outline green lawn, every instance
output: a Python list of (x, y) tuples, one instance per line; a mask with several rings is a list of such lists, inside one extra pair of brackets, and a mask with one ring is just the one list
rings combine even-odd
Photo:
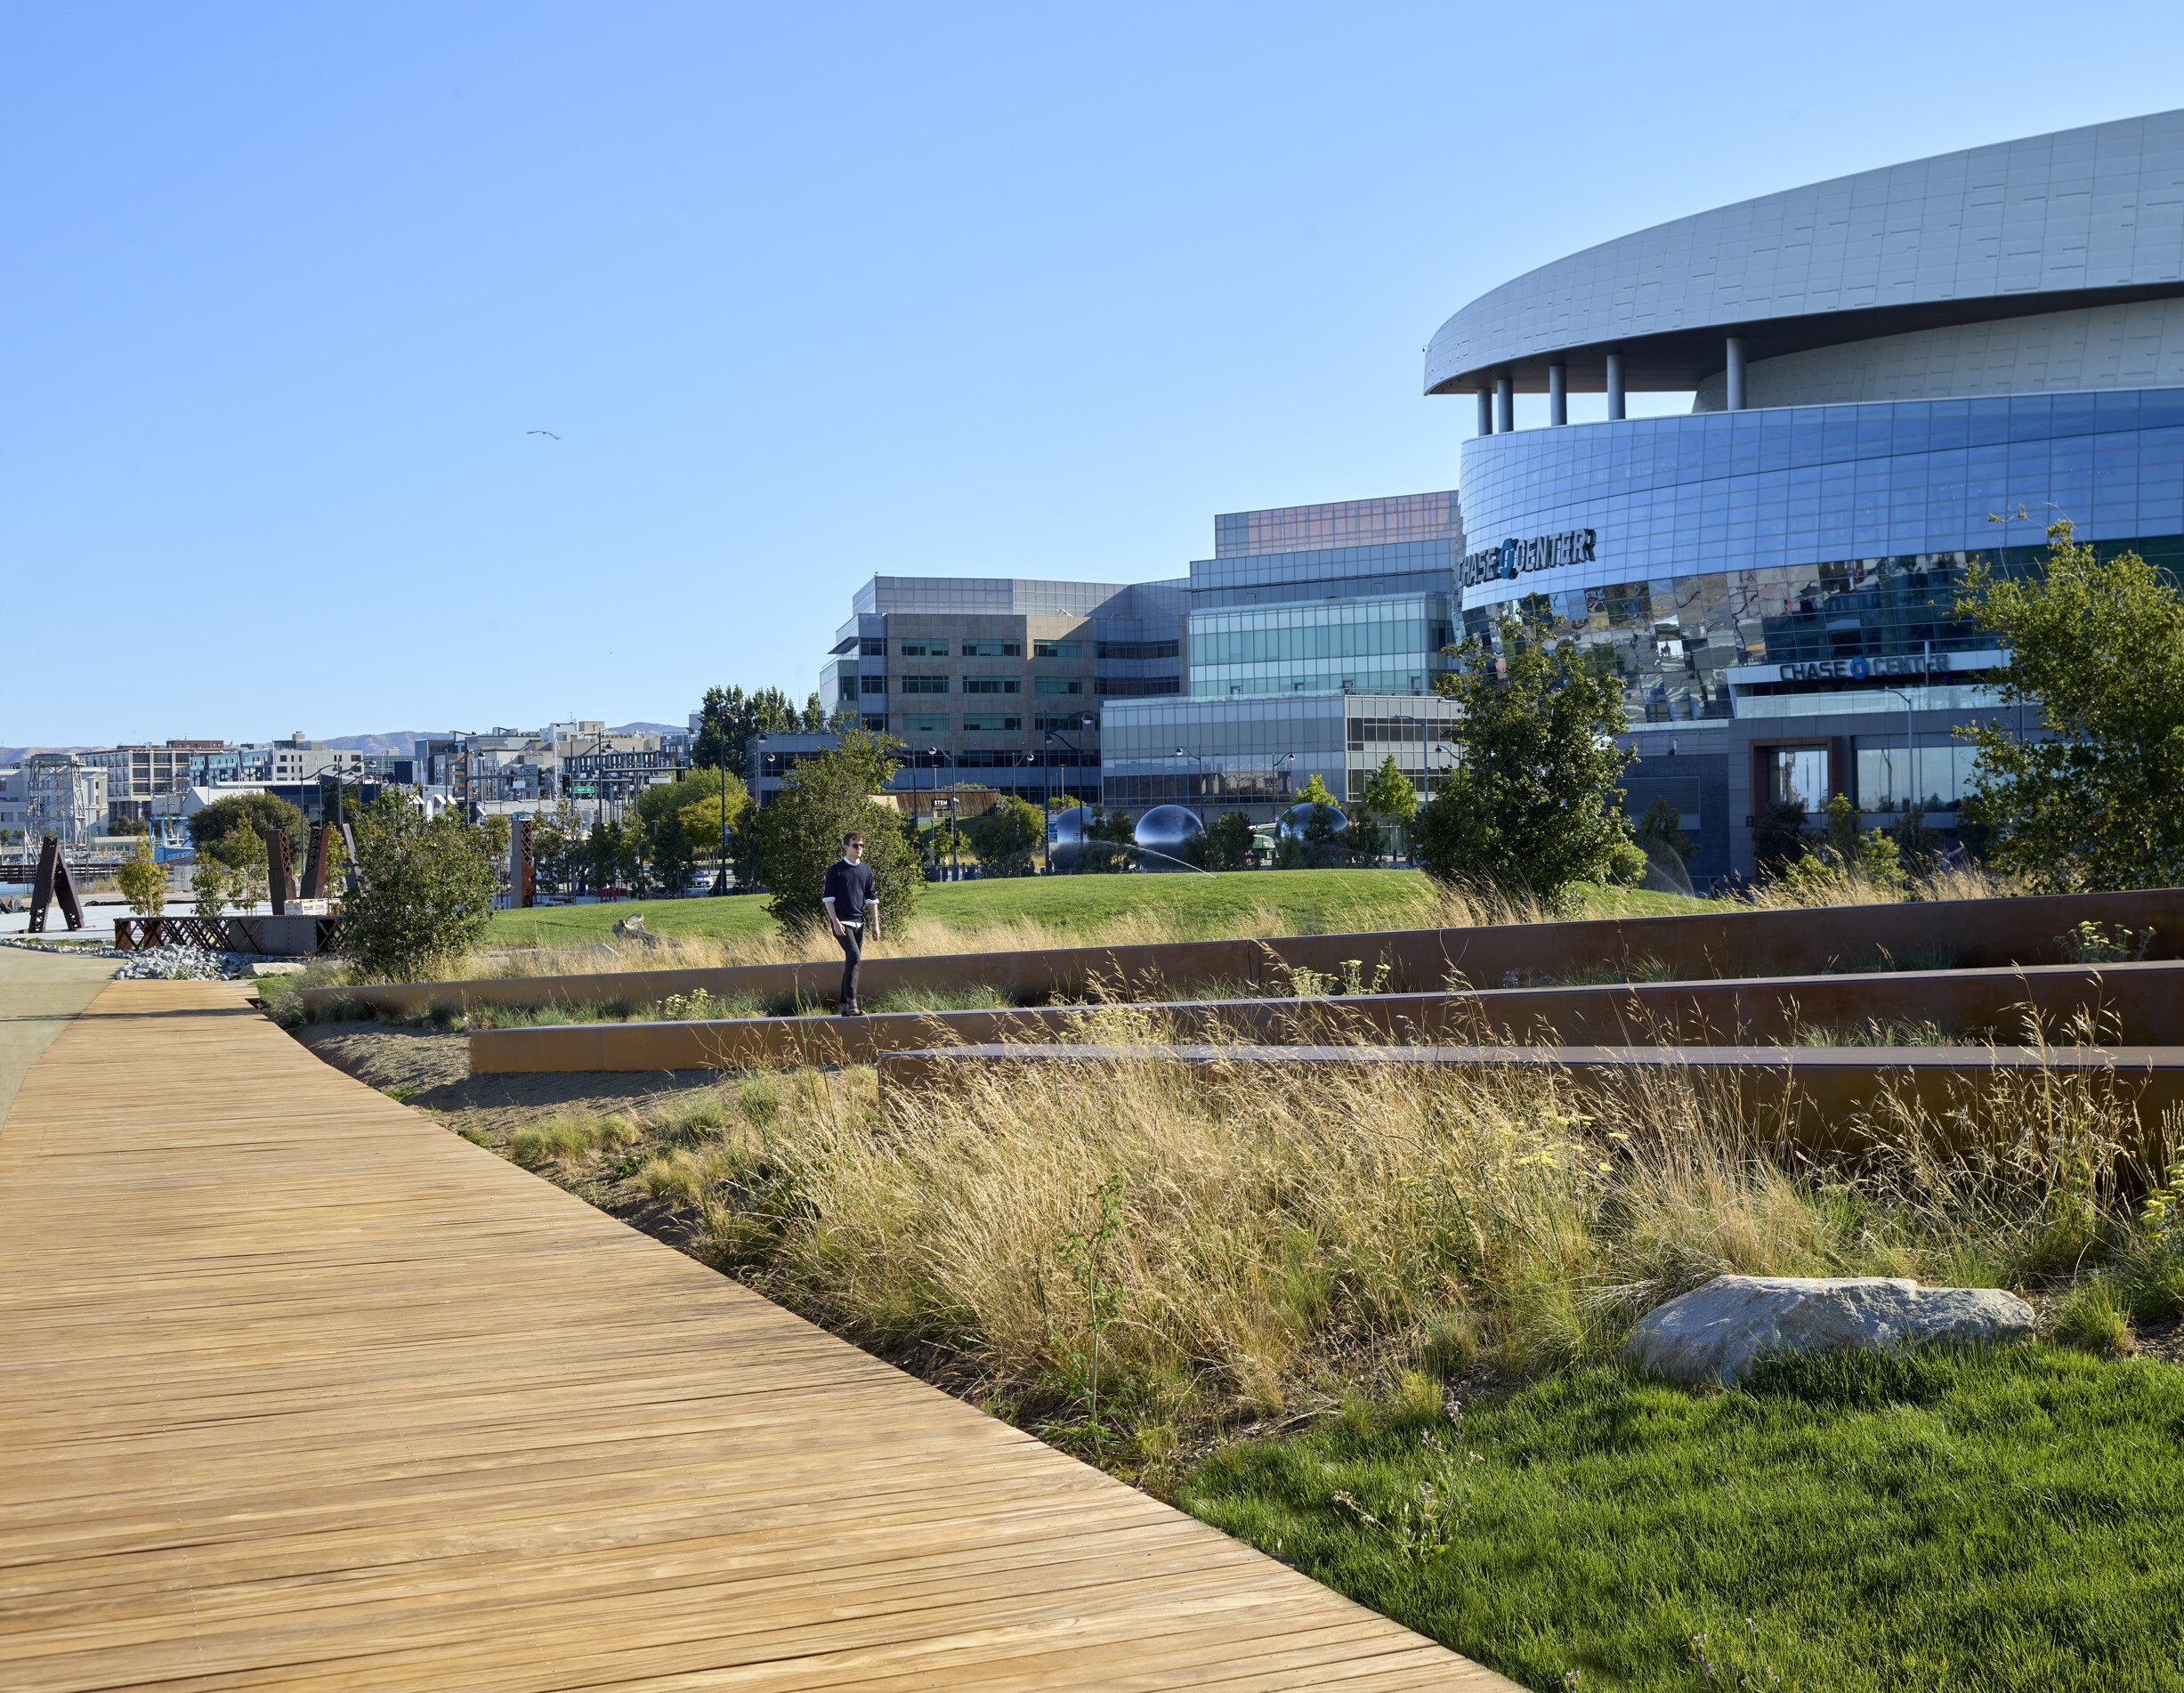
[(1776, 1365), (1748, 1390), (1698, 1395), (1605, 1369), (1581, 1373), (1464, 1409), (1460, 1424), (1423, 1406), (1378, 1419), (1361, 1414), (1304, 1438), (1230, 1447), (1185, 1479), (1179, 1501), (1200, 1517), (1295, 1564), (1321, 1581), (1537, 1689), (1734, 1687), (2176, 1689), (2184, 1682), (2184, 1369), (2149, 1361), (2113, 1362), (2045, 1345), (2010, 1353), (1838, 1357)]
[[(1424, 874), (1405, 869), (1231, 872), (1218, 875), (1101, 875), (983, 880), (927, 886), (918, 915), (965, 929), (1025, 918), (1089, 943), (1120, 918), (1157, 905), (1184, 939), (1230, 934), (1261, 904), (1278, 908), (1294, 933), (1412, 927), (1421, 920), (1430, 896)], [(562, 907), (496, 912), (488, 939), (503, 944), (573, 944), (603, 939), (616, 920), (639, 911), (654, 933), (731, 939), (763, 935), (771, 926), (764, 896), (734, 896)], [(1715, 903), (1626, 889), (1590, 888), (1580, 902), (1585, 915), (1645, 914), (1710, 908)]]

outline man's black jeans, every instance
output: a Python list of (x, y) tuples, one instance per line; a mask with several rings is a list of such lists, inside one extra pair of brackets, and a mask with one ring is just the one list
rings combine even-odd
[(839, 1009), (845, 1010), (855, 1007), (857, 1000), (857, 980), (864, 932), (859, 924), (845, 923), (837, 938), (845, 954), (845, 964), (841, 984)]

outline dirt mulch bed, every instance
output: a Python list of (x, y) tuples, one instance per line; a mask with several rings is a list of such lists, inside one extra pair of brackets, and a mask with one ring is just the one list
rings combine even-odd
[(457, 1132), (500, 1138), (545, 1115), (562, 1112), (603, 1114), (635, 1109), (721, 1081), (719, 1073), (705, 1069), (647, 1073), (560, 1073), (474, 1075), (469, 1073), (466, 1034), (402, 1028), (367, 1022), (312, 1025), (293, 1031), (297, 1039), (323, 1060), (366, 1084), (434, 1114)]

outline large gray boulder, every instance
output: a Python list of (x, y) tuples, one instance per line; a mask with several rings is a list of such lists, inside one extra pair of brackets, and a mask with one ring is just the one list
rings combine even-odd
[(1911, 1279), (1876, 1277), (1810, 1278), (1723, 1276), (1646, 1314), (1625, 1343), (1625, 1356), (1644, 1370), (1679, 1381), (1727, 1383), (1743, 1380), (1767, 1356), (1846, 1349), (1879, 1349), (1921, 1341), (1998, 1342), (2025, 1339), (2035, 1329), (2035, 1314), (2026, 1303), (2000, 1290), (1923, 1287)]

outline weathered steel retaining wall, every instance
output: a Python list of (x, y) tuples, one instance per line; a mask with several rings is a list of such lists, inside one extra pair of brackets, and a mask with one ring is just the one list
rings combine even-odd
[[(2135, 1045), (2184, 1045), (2184, 963), (2170, 961), (1536, 988), (1304, 999), (1249, 999), (1132, 1006), (1160, 1040), (1185, 1041), (1218, 1036), (1291, 1045), (1335, 1041), (1545, 1044), (1787, 1041), (1811, 1029), (1848, 1029), (1872, 1021), (1933, 1023), (1947, 1034), (1979, 1033), (2005, 1042), (2034, 1038), (2028, 1015), (2049, 1039), (2083, 1039), (2068, 1025), (2090, 1018), (2097, 1039)], [(732, 1068), (755, 1065), (867, 1062), (893, 1050), (1009, 1041), (1096, 1041), (1112, 1029), (1112, 1013), (1059, 1007), (868, 1016), (566, 1025), (472, 1032), (469, 1061), (474, 1073)]]
[[(1353, 960), (1369, 975), (1385, 964), (1391, 991), (1415, 992), (1552, 977), (1617, 974), (1681, 979), (1790, 975), (1940, 961), (1960, 968), (2065, 962), (2057, 938), (2085, 920), (2155, 932), (2147, 958), (2184, 958), (2184, 888), (2022, 898), (1735, 912), (1144, 945), (870, 959), (860, 979), (867, 999), (898, 992), (989, 988), (1025, 1003), (1104, 990), (1111, 999), (1164, 1000), (1204, 984), (1280, 985), (1298, 968), (1336, 976)], [(692, 992), (829, 1002), (839, 981), (839, 963), (824, 961), (695, 969), (632, 971), (311, 990), (300, 997), (313, 1010), (347, 1001), (392, 1013), (615, 1003), (640, 1007)]]

